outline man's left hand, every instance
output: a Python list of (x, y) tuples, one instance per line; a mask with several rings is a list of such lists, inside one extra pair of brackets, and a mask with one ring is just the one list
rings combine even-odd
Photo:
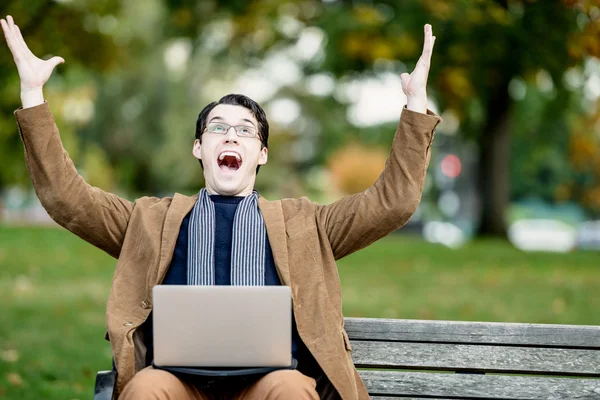
[(411, 74), (405, 73), (401, 74), (402, 89), (407, 97), (407, 107), (409, 110), (426, 113), (427, 109), (427, 98), (426, 89), (431, 57), (436, 37), (432, 35), (432, 28), (430, 24), (426, 24), (424, 28), (424, 37), (425, 35), (423, 50), (414, 70)]

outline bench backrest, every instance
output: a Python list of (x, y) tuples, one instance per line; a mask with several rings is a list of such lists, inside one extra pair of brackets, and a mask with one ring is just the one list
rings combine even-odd
[(600, 399), (600, 326), (583, 326), (536, 324), (495, 323), (346, 318), (345, 326), (351, 340), (353, 359), (372, 397), (376, 399), (393, 398), (508, 399)]

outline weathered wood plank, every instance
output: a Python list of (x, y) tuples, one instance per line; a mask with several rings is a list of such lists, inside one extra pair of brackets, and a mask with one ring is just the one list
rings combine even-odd
[(431, 398), (433, 397), (417, 397), (413, 396), (409, 397), (399, 397), (393, 396), (395, 397), (383, 396), (370, 396), (372, 400), (397, 400), (401, 399), (402, 400), (425, 400), (423, 399), (430, 400), (456, 400), (456, 398), (452, 398), (446, 397), (443, 398), (439, 397)]
[(600, 351), (594, 350), (525, 347), (502, 347), (487, 345), (463, 345), (431, 343), (382, 342), (362, 341), (352, 341), (352, 358), (357, 367), (378, 368), (394, 367), (407, 369), (458, 370), (474, 370), (479, 371), (524, 374), (547, 374), (600, 377)]
[(405, 400), (425, 400), (423, 399), (430, 400), (455, 400), (457, 399), (445, 397), (447, 398), (443, 398), (435, 397), (437, 398), (425, 397), (399, 397), (377, 396), (370, 396), (372, 400), (400, 400), (398, 399)]
[(386, 397), (402, 397), (454, 399), (477, 400), (489, 399), (502, 400), (548, 400), (583, 399), (596, 400), (600, 398), (600, 379), (578, 379), (535, 377), (455, 374), (409, 372), (373, 371), (359, 371), (371, 395)]
[(491, 344), (576, 348), (600, 349), (600, 326), (588, 326), (537, 324), (503, 323), (444, 321), (408, 320), (376, 319), (367, 318), (345, 318), (345, 327), (351, 339), (356, 340), (373, 340), (421, 342)]

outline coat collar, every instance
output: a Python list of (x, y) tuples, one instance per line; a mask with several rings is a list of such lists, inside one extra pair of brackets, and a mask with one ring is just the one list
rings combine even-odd
[(190, 212), (197, 200), (198, 194), (192, 196), (188, 196), (175, 193), (167, 210), (163, 230), (161, 244), (160, 259), (155, 282), (158, 284), (163, 280), (171, 261), (183, 219)]
[(272, 250), (275, 264), (279, 274), (280, 279), (283, 285), (287, 286), (291, 286), (285, 226), (282, 205), (281, 201), (269, 201), (259, 196), (259, 207), (264, 219), (268, 237)]

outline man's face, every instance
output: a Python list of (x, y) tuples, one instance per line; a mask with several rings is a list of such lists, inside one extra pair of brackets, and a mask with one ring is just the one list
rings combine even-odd
[[(202, 160), (206, 187), (209, 194), (216, 194), (228, 196), (246, 196), (252, 193), (256, 177), (256, 167), (267, 163), (268, 153), (267, 148), (263, 148), (259, 136), (259, 127), (255, 118), (249, 110), (242, 106), (223, 104), (218, 104), (209, 114), (207, 120), (207, 126), (212, 123), (222, 123), (232, 126), (225, 134), (207, 132), (206, 127), (202, 137), (202, 143), (198, 140), (194, 141), (193, 155), (197, 158)], [(235, 126), (246, 126), (255, 129), (257, 133), (255, 138), (243, 137), (238, 137)]]

